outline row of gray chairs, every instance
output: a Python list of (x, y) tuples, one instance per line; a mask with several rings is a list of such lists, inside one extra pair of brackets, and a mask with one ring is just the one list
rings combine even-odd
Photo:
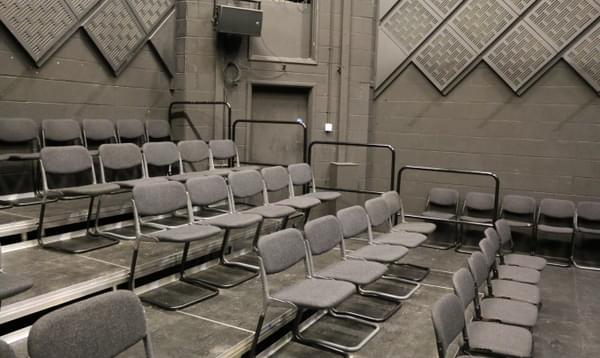
[[(139, 299), (132, 292), (121, 290), (99, 295), (54, 311), (38, 319), (33, 325), (30, 330), (27, 342), (28, 357), (35, 358), (75, 358), (86, 357), (90, 358), (113, 357), (127, 351), (139, 342), (143, 342), (145, 357), (150, 358), (155, 356), (147, 326), (144, 309)], [(0, 358), (17, 358), (14, 350), (5, 342), (0, 339)]]

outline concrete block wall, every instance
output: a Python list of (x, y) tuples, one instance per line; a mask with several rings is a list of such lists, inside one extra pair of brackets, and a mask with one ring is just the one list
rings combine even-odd
[[(516, 96), (485, 64), (480, 65), (447, 97), (442, 96), (414, 66), (410, 66), (374, 103), (374, 114), (369, 129), (369, 141), (393, 144), (398, 152), (397, 167), (407, 164), (490, 171), (497, 173), (501, 181), (502, 194), (515, 193), (533, 196), (537, 198), (551, 197), (575, 200), (600, 200), (600, 99), (566, 63), (560, 61), (521, 97)], [(491, 183), (487, 179), (416, 173), (409, 173), (401, 190), (410, 210), (422, 209), (427, 191), (434, 186), (456, 187), (464, 193), (471, 190), (491, 191)], [(375, 187), (386, 189), (387, 181), (381, 174), (387, 167), (387, 161), (372, 155), (367, 180)]]

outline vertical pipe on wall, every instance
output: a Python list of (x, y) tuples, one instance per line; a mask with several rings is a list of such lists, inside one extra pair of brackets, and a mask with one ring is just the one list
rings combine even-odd
[[(340, 40), (340, 76), (338, 118), (338, 141), (344, 142), (348, 141), (349, 86), (350, 78), (351, 31), (352, 15), (352, 1), (341, 1), (342, 10)], [(340, 148), (338, 154), (338, 161), (347, 161), (347, 150), (344, 148)]]

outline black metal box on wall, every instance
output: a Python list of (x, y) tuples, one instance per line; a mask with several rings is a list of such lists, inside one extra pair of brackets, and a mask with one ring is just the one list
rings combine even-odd
[(219, 5), (217, 11), (217, 17), (216, 26), (217, 32), (230, 34), (234, 34), (252, 36), (261, 36), (263, 13), (261, 9), (253, 9), (224, 5)]

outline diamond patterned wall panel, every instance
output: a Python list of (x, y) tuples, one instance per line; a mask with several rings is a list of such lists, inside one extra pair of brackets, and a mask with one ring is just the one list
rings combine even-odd
[(514, 91), (518, 91), (522, 86), (542, 69), (544, 65), (556, 55), (556, 51), (548, 44), (525, 22), (520, 22), (492, 47), (484, 57), (486, 62)]
[(592, 0), (544, 0), (533, 8), (526, 18), (530, 25), (547, 39), (554, 47), (558, 52), (562, 49), (582, 32), (597, 18), (600, 13), (600, 7)]
[(513, 10), (519, 14), (519, 15), (524, 13), (531, 5), (535, 3), (536, 0), (505, 0), (506, 3), (513, 8)]
[(443, 17), (446, 17), (464, 1), (462, 0), (424, 0), (429, 5)]
[(456, 29), (458, 34), (468, 42), (471, 47), (480, 53), (507, 29), (518, 16), (505, 3), (495, 0), (472, 0), (465, 4), (450, 21), (450, 24)]
[(175, 44), (176, 32), (176, 20), (175, 11), (173, 10), (159, 26), (158, 28), (150, 38), (150, 42), (166, 67), (172, 76), (174, 76), (176, 72), (176, 48)]
[(564, 58), (596, 91), (600, 93), (600, 22), (596, 26), (567, 51)]
[(78, 23), (75, 15), (63, 0), (26, 1), (20, 0), (0, 0), (0, 18), (21, 45), (38, 65), (40, 65), (45, 55)]
[(66, 0), (68, 5), (70, 6), (73, 11), (77, 16), (77, 17), (81, 19), (93, 6), (97, 4), (100, 0)]
[(411, 53), (416, 47), (420, 45), (425, 38), (441, 23), (442, 19), (426, 6), (424, 5), (423, 1), (417, 0), (404, 0), (399, 2), (396, 6), (386, 17), (381, 25), (384, 32), (399, 46), (407, 53)]
[(436, 33), (432, 39), (423, 45), (421, 49), (414, 59), (413, 62), (434, 85), (441, 91), (473, 61), (477, 57), (477, 53), (462, 39), (456, 33), (451, 27), (446, 26)]
[(115, 73), (119, 73), (120, 69), (135, 55), (136, 51), (143, 43), (146, 37), (142, 28), (132, 11), (124, 0), (107, 0), (98, 9), (85, 24), (84, 28), (110, 65)]
[(407, 55), (386, 33), (379, 29), (377, 41), (377, 56), (376, 79), (376, 86), (381, 85), (395, 70), (398, 66), (400, 64), (406, 60)]
[(147, 33), (152, 31), (164, 17), (167, 13), (174, 5), (174, 0), (128, 0), (144, 27)]
[(398, 0), (379, 0), (378, 8), (379, 14), (379, 20), (381, 20), (390, 9), (395, 6), (398, 2)]

